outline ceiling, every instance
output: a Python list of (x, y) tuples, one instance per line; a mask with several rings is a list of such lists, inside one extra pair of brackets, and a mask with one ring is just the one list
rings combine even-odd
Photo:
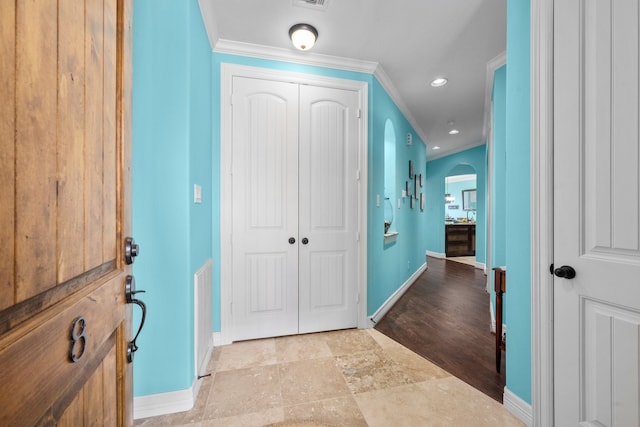
[[(495, 68), (503, 64), (506, 47), (506, 0), (313, 0), (325, 5), (307, 5), (307, 0), (200, 0), (200, 5), (211, 44), (216, 51), (245, 54), (312, 64), (328, 63), (337, 68), (373, 72), (393, 98), (427, 146), (427, 159), (438, 158), (482, 144), (486, 140), (492, 81)], [(307, 23), (316, 27), (319, 34), (317, 42), (311, 51), (301, 52), (292, 47), (287, 31), (295, 23)], [(430, 87), (430, 81), (437, 77), (446, 77), (449, 84), (438, 88)], [(448, 131), (454, 127), (461, 132), (450, 136)]]

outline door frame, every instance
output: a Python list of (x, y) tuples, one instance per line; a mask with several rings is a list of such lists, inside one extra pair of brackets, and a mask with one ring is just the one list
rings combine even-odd
[(232, 236), (230, 224), (232, 220), (232, 119), (232, 81), (234, 76), (302, 84), (355, 91), (358, 95), (359, 101), (358, 158), (359, 170), (354, 172), (358, 175), (357, 254), (357, 292), (358, 328), (369, 328), (366, 310), (367, 292), (367, 221), (368, 177), (368, 82), (326, 77), (295, 72), (225, 63), (221, 63), (220, 84), (221, 102), (220, 185), (220, 292), (221, 328), (219, 345), (231, 343), (233, 323), (232, 310), (233, 283), (232, 270)]
[(553, 12), (554, 0), (531, 0), (530, 16), (531, 104), (530, 164), (531, 168), (530, 182), (531, 222), (531, 323), (532, 327), (531, 344), (532, 417), (534, 426), (554, 426), (554, 390), (553, 303), (553, 276), (548, 273), (549, 265), (553, 263), (553, 241), (554, 237), (553, 210), (553, 43)]

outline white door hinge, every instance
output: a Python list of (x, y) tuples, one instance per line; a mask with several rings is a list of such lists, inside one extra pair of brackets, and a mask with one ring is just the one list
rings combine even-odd
[(362, 110), (361, 109), (357, 109), (356, 112), (356, 116), (357, 118), (361, 118), (362, 114)]

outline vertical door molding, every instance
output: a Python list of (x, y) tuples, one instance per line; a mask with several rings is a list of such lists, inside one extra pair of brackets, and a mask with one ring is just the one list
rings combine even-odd
[(533, 426), (554, 426), (553, 362), (553, 277), (547, 272), (553, 259), (553, 5), (553, 0), (531, 0), (531, 135), (530, 142), (531, 164), (531, 316), (532, 333), (531, 337), (532, 359), (532, 408)]

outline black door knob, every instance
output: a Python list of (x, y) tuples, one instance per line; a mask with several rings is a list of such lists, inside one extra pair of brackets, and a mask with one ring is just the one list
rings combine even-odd
[(296, 240), (294, 239), (296, 238), (290, 237), (288, 240), (288, 241), (290, 244), (294, 244)]
[(134, 258), (139, 255), (139, 246), (135, 242), (135, 240), (131, 237), (125, 237), (125, 264), (130, 265), (134, 262)]
[(304, 245), (308, 244), (309, 241), (308, 238), (304, 237), (306, 238), (303, 238), (301, 242), (302, 242), (303, 246)]
[(576, 271), (570, 266), (566, 266), (566, 265), (555, 269), (554, 271), (554, 275), (560, 278), (571, 279), (575, 277), (576, 275)]

